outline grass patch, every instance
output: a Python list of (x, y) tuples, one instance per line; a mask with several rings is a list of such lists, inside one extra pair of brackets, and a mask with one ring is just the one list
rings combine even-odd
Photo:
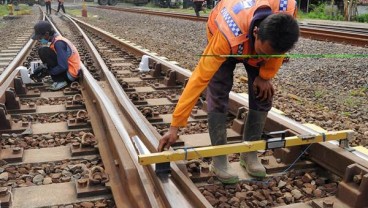
[(358, 97), (362, 97), (366, 96), (366, 95), (368, 92), (368, 87), (360, 87), (362, 88), (355, 89), (350, 91), (350, 95), (353, 96)]
[(81, 16), (82, 14), (81, 9), (68, 9), (66, 12), (66, 13), (71, 15), (74, 16)]
[(323, 90), (316, 90), (314, 91), (314, 95), (316, 98), (320, 98), (324, 97), (325, 93), (325, 91)]
[(353, 107), (359, 104), (359, 100), (358, 99), (354, 97), (349, 96), (343, 101), (344, 105), (345, 105), (349, 107)]
[[(24, 4), (20, 4), (19, 6), (20, 10), (19, 11), (15, 11), (15, 7), (13, 5), (13, 14), (16, 15), (28, 15), (32, 13), (31, 11), (31, 7), (27, 6), (29, 5)], [(4, 16), (9, 15), (9, 9), (8, 5), (0, 5), (0, 16)]]
[[(77, 17), (82, 17), (82, 9), (67, 9), (66, 12), (67, 14)], [(96, 16), (93, 12), (89, 11), (87, 7), (87, 18), (92, 18)]]
[(352, 114), (349, 112), (342, 112), (341, 115), (347, 117), (348, 117)]
[(300, 11), (298, 13), (298, 17), (301, 19), (313, 19), (332, 20), (344, 20), (344, 17), (337, 11), (336, 11), (330, 7), (331, 6), (324, 3), (323, 3), (319, 5), (310, 4), (310, 11), (309, 13), (305, 13)]

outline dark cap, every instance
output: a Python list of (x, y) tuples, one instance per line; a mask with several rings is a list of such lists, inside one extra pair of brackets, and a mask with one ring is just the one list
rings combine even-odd
[(41, 36), (45, 35), (48, 31), (50, 34), (53, 30), (52, 26), (51, 25), (48, 21), (39, 21), (34, 27), (34, 32), (35, 32), (33, 36), (32, 37), (33, 40), (38, 40), (40, 37)]

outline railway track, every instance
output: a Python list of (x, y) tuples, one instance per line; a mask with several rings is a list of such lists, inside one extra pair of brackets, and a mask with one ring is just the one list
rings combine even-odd
[[(12, 188), (2, 192), (9, 200), (1, 206), (8, 206), (13, 195), (12, 207), (35, 207), (71, 204), (92, 203), (107, 207), (171, 207), (175, 206), (188, 207), (219, 207), (238, 206), (251, 207), (288, 206), (321, 207), (333, 204), (337, 207), (345, 205), (352, 207), (366, 207), (368, 165), (365, 156), (358, 151), (351, 152), (333, 143), (314, 144), (308, 148), (308, 155), (293, 165), (294, 171), (284, 172), (307, 147), (299, 146), (294, 148), (263, 152), (261, 159), (267, 168), (268, 178), (264, 181), (253, 181), (240, 169), (242, 183), (232, 186), (222, 186), (208, 170), (209, 158), (198, 160), (171, 163), (171, 176), (163, 178), (156, 176), (154, 165), (141, 166), (137, 159), (139, 154), (148, 154), (155, 152), (160, 136), (167, 128), (171, 120), (171, 114), (190, 72), (165, 59), (134, 44), (78, 20), (74, 20), (80, 27), (79, 29), (71, 20), (67, 20), (67, 25), (74, 28), (67, 32), (69, 39), (78, 44), (83, 62), (83, 77), (79, 84), (75, 83), (69, 88), (56, 92), (47, 91), (47, 83), (22, 85), (22, 80), (16, 77), (19, 73), (15, 63), (6, 69), (2, 75), (0, 91), (2, 106), (1, 124), (8, 122), (12, 125), (6, 127), (2, 126), (2, 160), (7, 161), (3, 166), (3, 179), (0, 174), (1, 187), (5, 188), (10, 184)], [(209, 146), (206, 119), (206, 104), (203, 97), (192, 114), (187, 130), (180, 131), (180, 139), (174, 148)], [(288, 119), (275, 109), (269, 115), (265, 130), (272, 132), (286, 129), (288, 135), (314, 135), (325, 131), (313, 125), (306, 126)], [(239, 142), (244, 118), (247, 111), (247, 95), (232, 93), (228, 122), (228, 140), (234, 143)], [(138, 70), (142, 55), (148, 55), (148, 64), (149, 72), (143, 73)], [(33, 53), (25, 48), (30, 60), (37, 60), (34, 43), (30, 42)], [(235, 153), (231, 158), (232, 166), (238, 167), (238, 157)], [(54, 19), (58, 28), (66, 29), (65, 22)], [(100, 191), (83, 191), (83, 189), (96, 189)], [(17, 180), (16, 175), (24, 176), (22, 180)], [(93, 198), (85, 197), (93, 194)], [(43, 195), (44, 191), (50, 195)], [(20, 57), (18, 65), (22, 62)]]
[[(300, 28), (301, 36), (307, 38), (324, 41), (328, 41), (340, 43), (348, 44), (356, 46), (365, 47), (368, 45), (368, 31), (366, 28), (352, 27), (326, 25), (313, 23), (301, 23)], [(189, 20), (207, 22), (207, 16), (197, 17), (193, 15), (187, 14), (183, 14), (171, 12), (166, 12), (156, 11), (148, 9), (143, 9), (116, 7), (100, 6), (96, 6), (96, 8), (121, 11), (128, 12), (148, 14), (153, 15), (157, 15), (169, 17)]]

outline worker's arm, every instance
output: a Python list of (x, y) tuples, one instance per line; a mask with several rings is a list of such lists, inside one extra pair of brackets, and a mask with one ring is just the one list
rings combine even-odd
[(273, 78), (277, 73), (282, 64), (284, 58), (270, 58), (264, 65), (260, 67), (260, 71), (259, 75), (262, 79), (269, 80)]
[(68, 58), (71, 54), (71, 50), (67, 44), (63, 41), (60, 40), (55, 42), (55, 48), (57, 56), (57, 61), (58, 65), (52, 68), (49, 72), (51, 75), (55, 75), (60, 74), (68, 70)]
[[(159, 143), (158, 151), (163, 151), (161, 150), (167, 149), (176, 141), (178, 137), (177, 135), (179, 127), (187, 125), (187, 120), (202, 91), (206, 88), (210, 80), (220, 67), (227, 59), (222, 57), (216, 56), (202, 56), (200, 59), (198, 64), (191, 76), (176, 106), (173, 116), (172, 122), (168, 132), (162, 137)], [(229, 54), (231, 49), (227, 42), (225, 38), (220, 32), (216, 32), (209, 41), (209, 42), (202, 55), (214, 55)]]
[(267, 100), (271, 100), (273, 96), (275, 91), (271, 82), (271, 80), (276, 74), (282, 64), (283, 58), (271, 58), (262, 66), (260, 68), (259, 76), (254, 80), (253, 84), (253, 88), (256, 89), (256, 98), (262, 101)]
[[(203, 91), (207, 86), (210, 80), (214, 75), (226, 59), (226, 58), (215, 56), (202, 56), (200, 59), (198, 64), (191, 76), (176, 106), (175, 110), (173, 114), (173, 119), (171, 125), (176, 127), (185, 126), (192, 109), (196, 103), (199, 97)], [(211, 55), (230, 54), (230, 47), (224, 36), (220, 32), (216, 32), (210, 40), (208, 44), (203, 53), (203, 55)]]

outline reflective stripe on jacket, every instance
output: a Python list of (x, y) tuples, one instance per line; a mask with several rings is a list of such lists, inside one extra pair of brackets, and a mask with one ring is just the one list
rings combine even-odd
[(71, 55), (68, 58), (68, 70), (69, 74), (75, 78), (77, 78), (81, 67), (80, 64), (80, 57), (78, 52), (76, 48), (69, 40), (65, 38), (60, 35), (56, 36), (50, 46), (51, 49), (55, 51), (55, 53), (57, 53), (55, 49), (55, 43), (60, 40), (63, 41), (68, 44), (68, 45), (72, 51)]

